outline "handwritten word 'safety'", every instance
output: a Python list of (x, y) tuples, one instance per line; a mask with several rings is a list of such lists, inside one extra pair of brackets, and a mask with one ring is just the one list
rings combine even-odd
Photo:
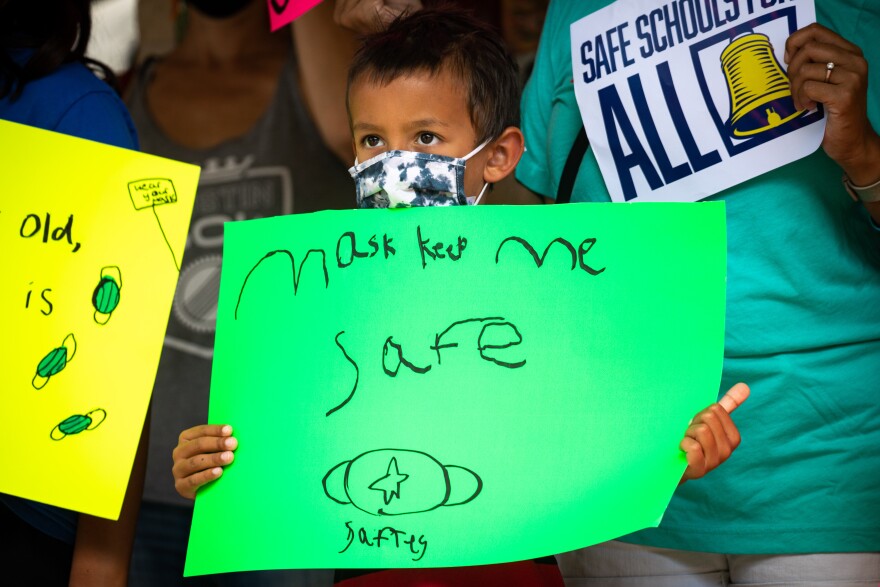
[(369, 533), (366, 528), (360, 527), (356, 533), (352, 526), (352, 522), (348, 521), (344, 524), (347, 529), (346, 544), (339, 554), (347, 551), (355, 541), (355, 536), (360, 545), (370, 548), (382, 548), (384, 543), (385, 548), (403, 549), (413, 556), (412, 561), (419, 561), (424, 557), (428, 544), (427, 540), (423, 534), (417, 538), (415, 534), (410, 534), (406, 531), (398, 530), (390, 526), (381, 528)]

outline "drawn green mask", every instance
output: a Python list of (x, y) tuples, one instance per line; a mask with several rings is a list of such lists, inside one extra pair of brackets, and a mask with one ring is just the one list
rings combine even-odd
[(37, 368), (37, 374), (41, 377), (48, 378), (62, 371), (66, 365), (67, 361), (67, 349), (64, 347), (59, 347), (54, 349), (41, 360)]
[(117, 306), (120, 300), (120, 290), (119, 286), (113, 278), (105, 276), (101, 280), (95, 289), (93, 294), (92, 301), (93, 305), (98, 312), (104, 314), (110, 314)]

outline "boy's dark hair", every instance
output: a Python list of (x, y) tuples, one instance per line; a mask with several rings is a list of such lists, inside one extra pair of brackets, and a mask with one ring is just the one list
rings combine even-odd
[(501, 37), (492, 29), (467, 12), (442, 5), (436, 8), (424, 9), (400, 16), (383, 31), (366, 36), (349, 69), (347, 99), (353, 84), (362, 79), (378, 85), (385, 85), (400, 77), (421, 72), (435, 75), (446, 67), (465, 86), (470, 118), (480, 142), (498, 137), (505, 127), (520, 125), (519, 105), (520, 95), (517, 66)]

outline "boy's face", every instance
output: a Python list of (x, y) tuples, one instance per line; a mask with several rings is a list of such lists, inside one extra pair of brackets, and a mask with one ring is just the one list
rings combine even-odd
[[(357, 160), (363, 162), (385, 151), (398, 150), (422, 152), (461, 158), (478, 146), (478, 138), (469, 116), (464, 84), (443, 68), (435, 77), (423, 72), (398, 78), (383, 86), (374, 84), (363, 78), (355, 82), (350, 88), (349, 103), (352, 122), (353, 144)], [(488, 156), (485, 148), (466, 162), (464, 191), (469, 197), (478, 195), (483, 186), (483, 170)]]

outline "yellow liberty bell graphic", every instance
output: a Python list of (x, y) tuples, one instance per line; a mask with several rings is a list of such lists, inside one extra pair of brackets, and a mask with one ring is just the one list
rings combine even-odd
[(726, 124), (728, 131), (733, 137), (742, 138), (768, 131), (800, 116), (806, 112), (796, 110), (791, 96), (789, 79), (774, 55), (768, 36), (758, 33), (749, 33), (733, 39), (721, 54), (721, 64), (728, 86), (731, 103), (731, 114)]

